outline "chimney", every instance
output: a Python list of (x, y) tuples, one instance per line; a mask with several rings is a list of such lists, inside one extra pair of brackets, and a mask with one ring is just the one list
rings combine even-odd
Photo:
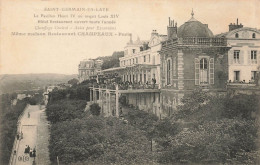
[(231, 31), (239, 28), (243, 28), (243, 25), (240, 23), (239, 25), (238, 21), (238, 17), (237, 19), (237, 23), (236, 24), (234, 23), (232, 24), (231, 22), (229, 26), (229, 31)]
[(177, 24), (176, 22), (174, 27), (174, 20), (171, 20), (169, 16), (169, 26), (167, 26), (167, 35), (168, 39), (175, 38), (177, 37)]
[(151, 36), (158, 35), (157, 30), (152, 30)]

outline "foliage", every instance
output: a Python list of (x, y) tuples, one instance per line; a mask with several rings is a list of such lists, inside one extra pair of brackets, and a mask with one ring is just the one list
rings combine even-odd
[(225, 102), (225, 106), (226, 108), (222, 113), (223, 116), (228, 118), (239, 117), (243, 118), (244, 119), (253, 119), (257, 116), (258, 110), (260, 106), (259, 103), (260, 97), (256, 95), (237, 95), (232, 98), (227, 98)]
[(73, 86), (77, 85), (79, 81), (78, 79), (74, 78), (70, 80), (69, 79), (68, 84), (71, 84)]
[[(166, 149), (161, 155), (158, 162), (167, 163), (172, 162), (201, 163), (205, 164), (216, 163), (232, 163), (242, 152), (246, 153), (256, 149), (255, 144), (256, 134), (257, 130), (253, 123), (245, 121), (241, 121), (236, 119), (224, 119), (216, 122), (214, 121), (204, 123), (197, 128), (199, 129), (192, 129), (185, 131), (185, 130), (170, 138), (168, 138), (170, 142)], [(246, 163), (248, 159), (246, 158), (241, 158), (240, 163)]]
[(128, 105), (127, 104), (127, 101), (126, 96), (122, 95), (119, 97), (119, 103), (124, 106)]
[(141, 130), (145, 131), (148, 138), (151, 139), (153, 137), (154, 131), (154, 127), (155, 123), (159, 120), (157, 116), (151, 113), (146, 112), (141, 110), (130, 110), (126, 116), (125, 117), (131, 125)]
[(84, 117), (84, 111), (86, 104), (86, 102), (81, 100), (60, 100), (48, 105), (46, 111), (47, 117), (50, 122), (55, 123), (63, 121), (70, 120), (77, 118), (81, 118)]
[(192, 93), (184, 95), (185, 96), (181, 99), (182, 105), (180, 106), (178, 106), (179, 114), (178, 112), (179, 117), (186, 117), (195, 112), (199, 109), (200, 109), (203, 104), (208, 101), (210, 97), (209, 96), (208, 94), (200, 89), (195, 89), (197, 90), (192, 91)]
[(17, 130), (17, 123), (19, 115), (22, 113), (28, 103), (26, 99), (20, 100), (18, 100), (15, 106), (11, 106), (11, 100), (14, 98), (13, 95), (8, 94), (0, 95), (1, 99), (0, 106), (1, 119), (0, 128), (1, 126), (0, 132), (1, 130), (0, 139), (0, 164), (8, 164), (12, 149), (14, 140)]
[(68, 90), (69, 98), (72, 99), (84, 100), (89, 101), (90, 99), (90, 94), (89, 85), (80, 85), (76, 86), (72, 88), (71, 88)]
[(90, 111), (92, 115), (99, 116), (101, 111), (101, 107), (96, 103), (94, 103), (90, 105)]
[[(257, 134), (258, 126), (256, 123), (256, 114), (258, 114), (259, 101), (259, 97), (256, 96), (238, 95), (231, 98), (224, 96), (213, 96), (201, 91), (196, 91), (190, 95), (186, 95), (183, 100), (183, 105), (179, 106), (179, 109), (173, 117), (172, 122), (178, 121), (175, 131), (178, 134), (171, 134), (167, 133), (164, 138), (159, 139), (159, 145), (163, 148), (158, 160), (161, 163), (193, 163), (204, 164), (219, 163), (226, 164), (224, 163), (233, 164), (256, 164), (257, 154), (255, 154), (257, 151)], [(161, 135), (165, 135), (162, 131)], [(170, 123), (163, 125), (165, 126)]]
[(50, 154), (51, 159), (54, 163), (57, 155), (59, 157), (60, 163), (65, 164), (80, 164), (76, 162), (80, 162), (86, 164), (94, 163), (97, 164), (109, 164), (113, 163), (120, 164), (131, 164), (135, 163), (139, 164), (143, 164), (151, 159), (150, 155), (149, 147), (149, 143), (148, 139), (144, 136), (142, 131), (138, 130), (133, 127), (124, 124), (116, 118), (104, 118), (100, 116), (91, 116), (93, 117), (84, 118), (84, 120), (76, 119), (69, 121), (62, 122), (54, 124), (51, 129)]
[(119, 58), (122, 57), (123, 57), (124, 53), (123, 51), (118, 51), (120, 52), (113, 52), (112, 56), (105, 57), (101, 57), (98, 59), (102, 59), (104, 61), (101, 67), (102, 69), (102, 70), (115, 67), (119, 67)]

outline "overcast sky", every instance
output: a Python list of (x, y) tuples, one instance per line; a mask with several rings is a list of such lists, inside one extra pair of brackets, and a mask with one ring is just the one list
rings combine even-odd
[(168, 24), (168, 16), (178, 22), (178, 27), (191, 18), (191, 10), (194, 9), (194, 17), (201, 22), (208, 25), (214, 34), (228, 31), (228, 24), (236, 22), (237, 17), (240, 23), (247, 27), (260, 28), (260, 0), (193, 0), (189, 1), (185, 0), (158, 0), (154, 1), (146, 0), (101, 1), (85, 0), (41, 0), (1, 0), (1, 47), (0, 74), (40, 73), (53, 73), (74, 74), (78, 72), (77, 68), (80, 61), (87, 58), (93, 58), (110, 55), (115, 51), (122, 51), (130, 37), (115, 36), (111, 37), (81, 37), (77, 36), (67, 37), (52, 37), (48, 36), (44, 37), (12, 36), (10, 32), (29, 32), (33, 31), (36, 24), (36, 20), (33, 16), (33, 14), (47, 13), (42, 11), (45, 7), (52, 8), (84, 7), (87, 8), (109, 8), (109, 14), (114, 13), (119, 15), (116, 32), (132, 33), (135, 41), (138, 35), (141, 40), (149, 40), (151, 32), (155, 29), (161, 34), (166, 34), (166, 28)]

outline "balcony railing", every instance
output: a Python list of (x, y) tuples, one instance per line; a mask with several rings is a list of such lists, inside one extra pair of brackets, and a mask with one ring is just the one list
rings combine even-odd
[(105, 89), (108, 88), (106, 89), (116, 90), (116, 85), (118, 85), (118, 89), (121, 90), (128, 90), (143, 89), (157, 89), (160, 87), (156, 84), (147, 84), (131, 83), (133, 84), (129, 83), (122, 83), (118, 84), (115, 83), (111, 84), (95, 84), (94, 87), (97, 88), (101, 88)]
[(179, 38), (178, 40), (178, 44), (183, 45), (199, 45), (216, 46), (226, 46), (227, 44), (227, 40), (224, 38), (216, 38), (200, 37), (187, 37), (185, 38)]

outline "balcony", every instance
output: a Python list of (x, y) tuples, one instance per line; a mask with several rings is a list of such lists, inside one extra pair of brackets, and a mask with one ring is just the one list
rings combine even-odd
[(252, 81), (248, 82), (240, 81), (235, 81), (233, 82), (229, 82), (227, 83), (227, 87), (230, 89), (255, 89), (260, 87), (256, 86), (256, 82)]
[(122, 83), (116, 84), (118, 83), (113, 83), (111, 84), (96, 84), (95, 83), (94, 88), (98, 88), (112, 90), (116, 90), (116, 86), (118, 85), (118, 89), (120, 93), (138, 93), (155, 92), (159, 92), (159, 86), (156, 84), (147, 84), (131, 83)]
[(198, 45), (202, 46), (200, 45), (211, 46), (227, 46), (227, 40), (224, 38), (214, 38), (198, 37), (188, 37), (184, 38), (178, 38), (178, 44), (181, 45), (186, 45), (184, 46), (191, 45)]

